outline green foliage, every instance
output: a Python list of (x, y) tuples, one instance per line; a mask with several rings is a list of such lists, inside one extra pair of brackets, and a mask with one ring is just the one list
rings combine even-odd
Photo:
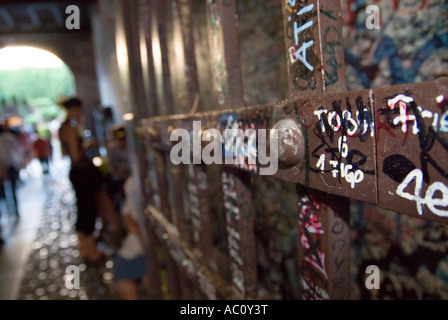
[[(19, 114), (23, 117), (25, 122), (31, 124), (36, 124), (43, 121), (48, 122), (55, 119), (60, 119), (64, 116), (63, 112), (56, 102), (60, 97), (73, 95), (75, 86), (73, 75), (66, 65), (58, 68), (23, 68), (15, 70), (0, 70), (0, 99), (10, 105), (15, 100), (18, 106)], [(0, 114), (4, 112), (2, 103), (0, 105)]]
[(51, 132), (47, 124), (42, 122), (40, 122), (40, 123), (36, 125), (36, 129), (39, 136), (44, 139), (51, 139)]
[(62, 95), (73, 95), (74, 80), (70, 70), (66, 65), (58, 68), (33, 68), (31, 67), (14, 70), (0, 70), (0, 99), (10, 100), (14, 97), (20, 101), (42, 97), (48, 97), (54, 100), (58, 98)]
[(43, 122), (49, 122), (55, 119), (62, 120), (65, 114), (61, 108), (51, 98), (45, 97), (40, 97), (42, 98), (30, 99), (28, 100), (28, 104), (30, 109), (31, 109), (29, 113), (24, 114), (24, 120), (26, 123), (34, 125)]

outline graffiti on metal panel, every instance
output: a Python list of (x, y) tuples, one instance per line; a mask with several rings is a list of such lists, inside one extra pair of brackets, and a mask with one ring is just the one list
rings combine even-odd
[[(448, 1), (441, 0), (341, 0), (347, 79), (347, 86), (349, 90), (389, 86), (393, 84), (428, 81), (447, 74), (448, 66), (448, 27), (446, 16), (448, 9)], [(360, 202), (351, 214), (351, 220), (353, 239), (351, 243), (351, 266), (357, 282), (350, 292), (355, 299), (448, 299), (448, 230), (445, 225), (400, 214)], [(378, 169), (388, 173), (390, 178), (399, 184), (415, 169), (422, 170), (424, 183), (428, 176), (423, 172), (419, 159), (420, 149), (416, 146), (417, 156), (411, 160), (405, 155), (397, 151), (378, 164)], [(376, 143), (384, 142), (386, 137), (393, 138), (399, 136), (398, 144), (405, 142), (401, 123), (389, 125), (385, 116), (375, 112)], [(382, 272), (381, 287), (380, 291), (366, 289), (364, 282), (366, 265), (377, 264)], [(381, 16), (381, 30), (377, 31), (365, 29), (366, 7), (372, 4), (379, 5)], [(414, 172), (414, 179), (404, 192), (414, 195), (414, 184), (420, 173)], [(407, 126), (408, 138), (412, 137), (413, 121), (408, 121)], [(398, 104), (395, 113), (390, 118), (400, 117)], [(423, 186), (420, 197), (425, 198), (427, 188)], [(387, 100), (378, 102), (388, 109)], [(438, 160), (440, 165), (446, 160), (444, 156)], [(413, 95), (405, 92), (393, 92), (399, 94)], [(427, 126), (434, 119), (427, 118)], [(447, 181), (432, 177), (433, 181)], [(405, 200), (417, 205), (417, 201)], [(439, 124), (439, 134), (443, 127)], [(438, 112), (440, 121), (442, 113)]]
[(317, 121), (314, 128), (314, 135), (319, 138), (321, 143), (310, 153), (315, 160), (311, 167), (312, 172), (331, 173), (333, 178), (338, 179), (339, 183), (346, 182), (353, 188), (364, 180), (365, 175), (371, 175), (375, 174), (374, 168), (365, 167), (367, 156), (359, 150), (350, 148), (349, 145), (351, 139), (359, 139), (359, 141), (364, 142), (370, 137), (374, 137), (374, 122), (370, 104), (366, 105), (362, 97), (356, 97), (356, 109), (348, 97), (346, 100), (344, 109), (342, 100), (333, 101), (331, 110), (326, 109), (323, 106), (314, 111)]
[(294, 84), (298, 89), (305, 90), (309, 89), (314, 90), (316, 87), (316, 81), (314, 77), (314, 72), (318, 59), (313, 49), (315, 42), (313, 38), (313, 30), (315, 26), (313, 19), (317, 12), (317, 9), (311, 1), (301, 0), (286, 0), (285, 7), (287, 16), (286, 33), (287, 41), (290, 41), (288, 49), (290, 66), (290, 72)]
[(224, 133), (223, 155), (225, 159), (233, 159), (233, 164), (249, 171), (257, 172), (257, 141), (256, 128), (255, 124), (241, 121), (238, 121), (236, 113), (230, 113), (220, 116), (218, 119), (221, 128)]
[(302, 295), (303, 299), (328, 299), (329, 295), (325, 289), (328, 278), (327, 272), (325, 268), (325, 254), (322, 250), (322, 236), (324, 232), (321, 221), (318, 214), (320, 204), (312, 196), (305, 195), (298, 203), (300, 209), (299, 216), (299, 231), (300, 243), (303, 251), (303, 255), (300, 268), (300, 274), (302, 289)]
[[(422, 216), (425, 205), (435, 216), (448, 217), (448, 188), (444, 182), (432, 180), (428, 169), (432, 167), (441, 177), (448, 179), (448, 170), (430, 152), (434, 147), (448, 151), (448, 141), (442, 134), (448, 132), (448, 100), (442, 95), (436, 96), (434, 103), (440, 108), (440, 113), (427, 110), (420, 106), (410, 94), (398, 94), (387, 99), (387, 107), (380, 109), (378, 113), (387, 119), (382, 123), (387, 123), (392, 130), (401, 130), (404, 134), (401, 146), (405, 146), (409, 135), (418, 136), (420, 152), (420, 162), (418, 166), (403, 155), (396, 154), (386, 157), (383, 162), (383, 172), (399, 184), (396, 190), (397, 195), (416, 203), (417, 212)], [(422, 190), (424, 181), (428, 186), (426, 191)], [(411, 190), (410, 186), (415, 180), (415, 187)], [(426, 126), (424, 118), (429, 120)]]
[(204, 206), (204, 193), (208, 190), (208, 185), (206, 173), (201, 170), (195, 172), (192, 163), (188, 167), (188, 177), (189, 179), (186, 186), (187, 192), (187, 199), (189, 207), (193, 237), (196, 244), (201, 242), (202, 227), (202, 223)]
[(238, 230), (238, 222), (240, 219), (240, 211), (237, 204), (237, 196), (236, 184), (234, 176), (223, 171), (222, 176), (223, 193), (225, 212), (227, 227), (227, 238), (229, 250), (229, 254), (231, 258), (230, 270), (231, 270), (232, 282), (244, 295), (245, 291), (245, 279), (243, 269), (244, 268), (243, 261), (241, 254), (241, 236)]
[(336, 52), (336, 49), (342, 45), (342, 37), (341, 33), (337, 27), (332, 25), (326, 27), (323, 36), (323, 49), (324, 53), (328, 54), (328, 57), (326, 58), (324, 72), (326, 78), (324, 83), (325, 87), (333, 85), (339, 81), (339, 74), (338, 69), (343, 66), (338, 60)]
[(335, 211), (331, 210), (331, 214), (333, 215), (333, 222), (330, 229), (332, 242), (330, 247), (332, 258), (330, 262), (334, 272), (333, 277), (332, 287), (335, 289), (340, 289), (345, 287), (350, 281), (345, 276), (343, 272), (344, 268), (348, 268), (351, 262), (346, 258), (348, 250), (349, 243), (347, 234), (348, 232), (347, 228), (348, 224), (346, 224), (342, 218)]

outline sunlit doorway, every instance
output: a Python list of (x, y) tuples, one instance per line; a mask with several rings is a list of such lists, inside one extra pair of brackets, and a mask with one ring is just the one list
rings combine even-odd
[(0, 49), (0, 121), (5, 123), (21, 136), (21, 142), (24, 153), (22, 168), (25, 173), (38, 173), (35, 154), (32, 145), (38, 136), (51, 140), (52, 154), (56, 161), (60, 159), (59, 142), (57, 138), (57, 131), (65, 116), (64, 112), (57, 103), (65, 97), (75, 95), (75, 81), (72, 71), (62, 60), (52, 53), (42, 49), (25, 46), (11, 46)]
[[(3, 125), (7, 125), (19, 139), (23, 157), (16, 185), (17, 197), (17, 206), (13, 203), (11, 177), (1, 183), (0, 198), (0, 237), (5, 241), (0, 250), (0, 296), (10, 298), (16, 296), (24, 270), (22, 266), (26, 263), (43, 216), (47, 212), (45, 206), (48, 196), (52, 191), (55, 182), (63, 180), (67, 173), (68, 163), (61, 155), (57, 131), (65, 116), (62, 108), (57, 104), (60, 98), (75, 95), (75, 83), (73, 73), (65, 63), (52, 53), (38, 48), (13, 46), (0, 49), (0, 120)], [(38, 135), (48, 139), (53, 147), (53, 151), (50, 166), (49, 174), (45, 174), (44, 169), (32, 147)], [(13, 214), (18, 207), (19, 214)]]

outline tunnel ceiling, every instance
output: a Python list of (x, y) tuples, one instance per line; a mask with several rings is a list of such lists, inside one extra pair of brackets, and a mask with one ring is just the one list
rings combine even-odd
[[(55, 0), (51, 1), (2, 0), (0, 6), (0, 36), (16, 36), (25, 35), (44, 36), (49, 35), (62, 37), (68, 34), (78, 33), (79, 34), (90, 34), (91, 30), (91, 22), (90, 15), (91, 5), (97, 1), (91, 0), (79, 0), (75, 1)], [(76, 5), (80, 10), (80, 30), (68, 30), (65, 23), (71, 12), (66, 13), (66, 8), (70, 5)]]

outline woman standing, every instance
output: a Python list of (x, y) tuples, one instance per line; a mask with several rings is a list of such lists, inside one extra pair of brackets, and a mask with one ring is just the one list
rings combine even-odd
[(81, 257), (87, 261), (96, 262), (101, 259), (102, 254), (98, 249), (93, 234), (95, 230), (95, 223), (99, 210), (107, 210), (111, 216), (115, 215), (113, 205), (106, 192), (102, 187), (103, 183), (103, 177), (99, 171), (88, 157), (86, 152), (88, 149), (83, 140), (83, 136), (81, 132), (82, 108), (82, 101), (77, 98), (71, 98), (61, 103), (66, 111), (67, 115), (66, 119), (61, 125), (59, 132), (59, 138), (61, 142), (61, 147), (63, 155), (69, 155), (71, 162), (69, 177), (76, 195), (77, 207), (77, 220), (75, 226), (79, 242)]

